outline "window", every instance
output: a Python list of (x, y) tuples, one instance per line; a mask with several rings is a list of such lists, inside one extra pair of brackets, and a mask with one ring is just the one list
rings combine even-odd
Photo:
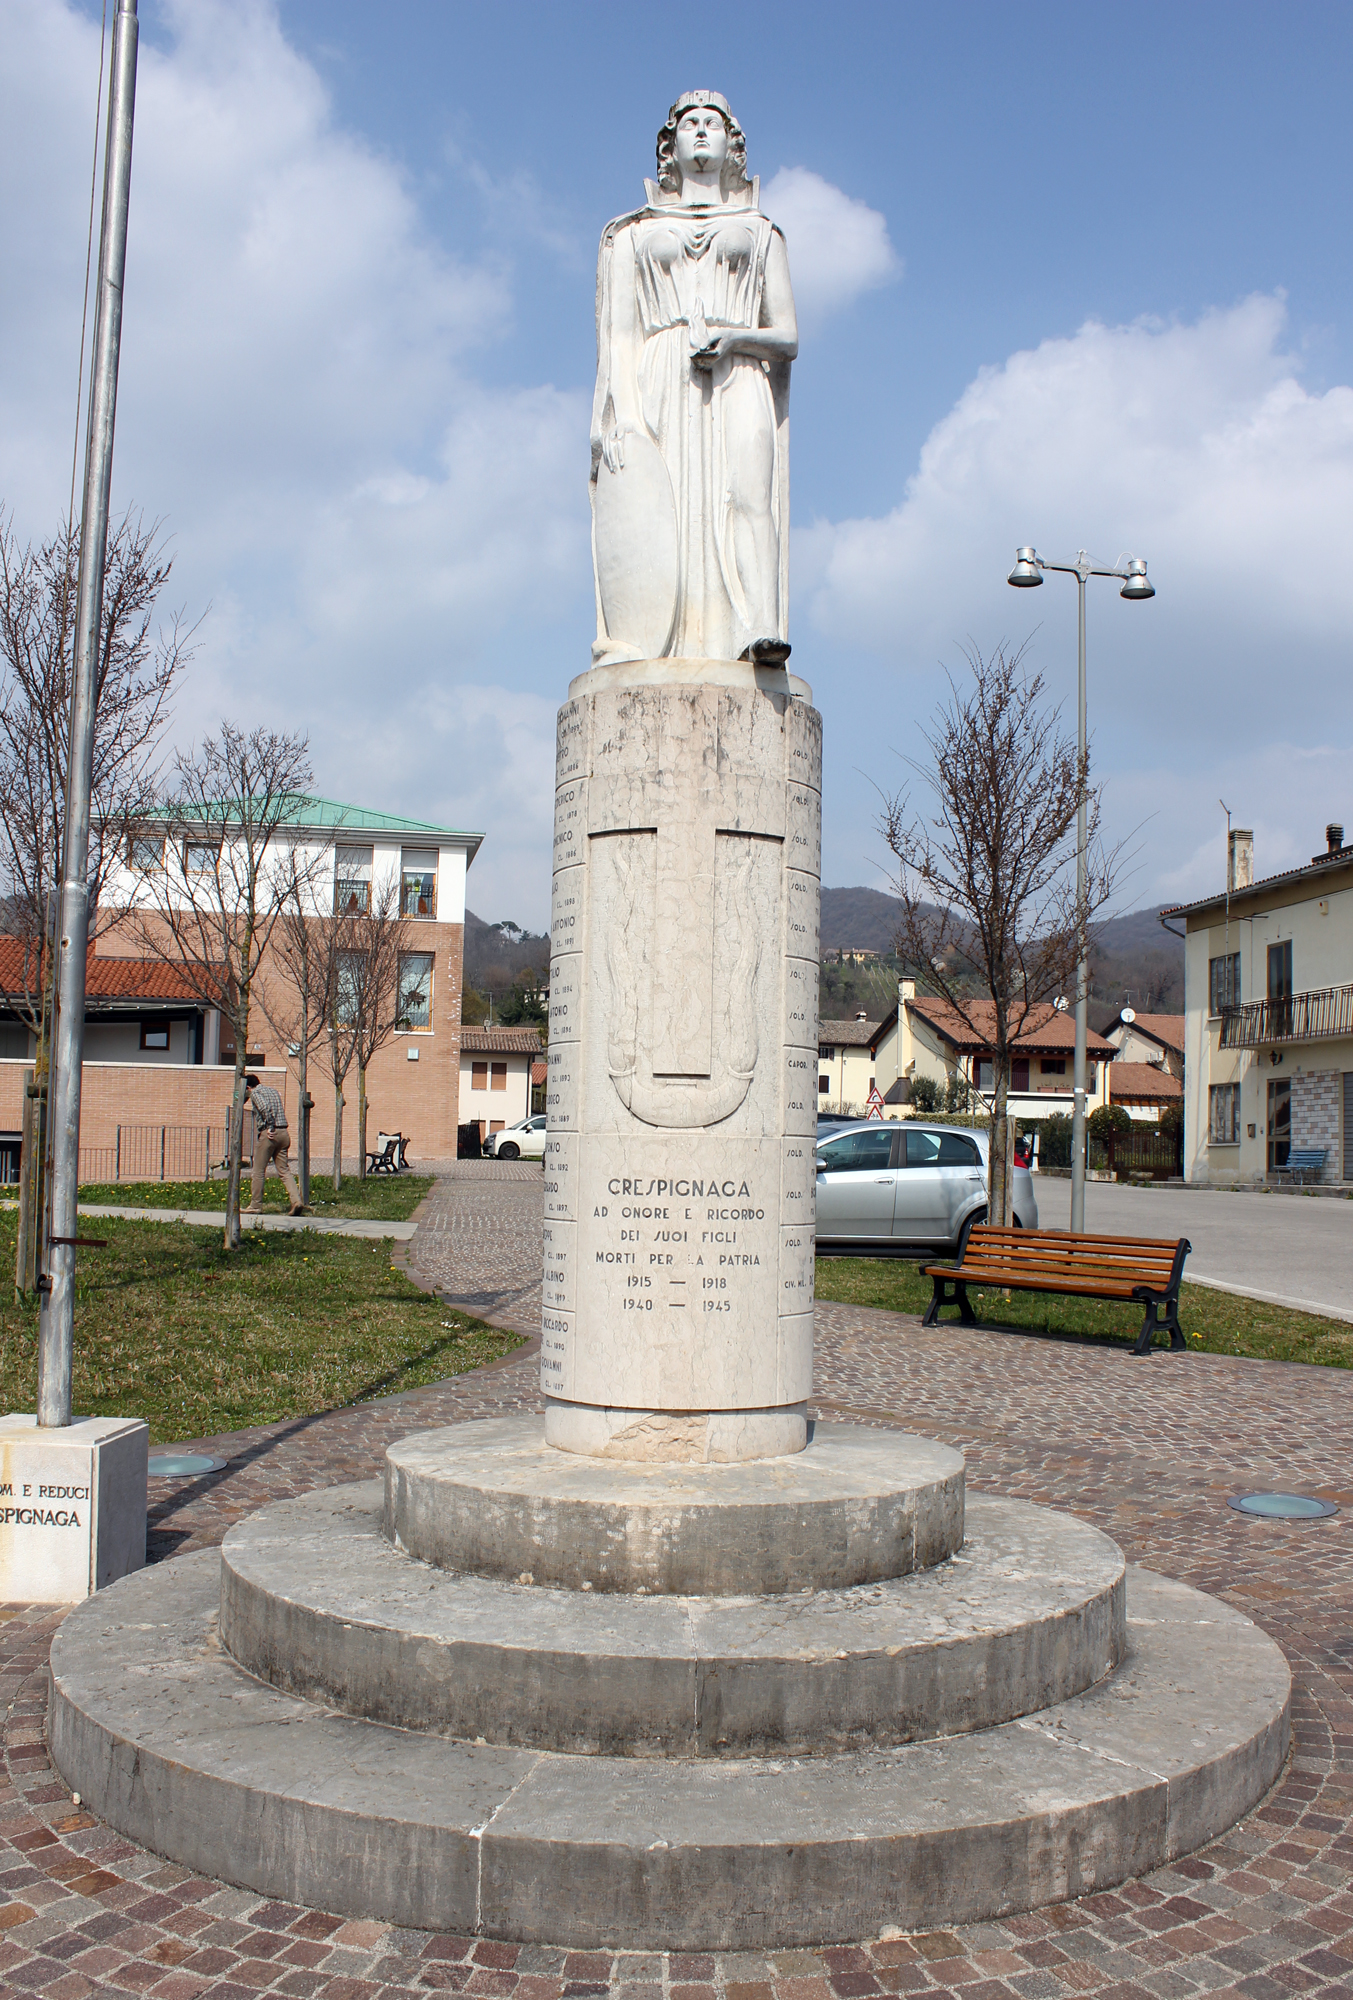
[(408, 918), (436, 918), (436, 885), (437, 851), (405, 848), (402, 854), (402, 873), (401, 914)]
[(336, 847), (335, 854), (335, 914), (357, 914), (369, 909), (372, 870), (373, 850), (371, 846)]
[(830, 1077), (826, 1074), (820, 1074), (819, 1077), (818, 1087), (820, 1095), (827, 1094), (830, 1089)]
[(1045, 1058), (1041, 1059), (1040, 1066), (1043, 1075), (1066, 1076), (1066, 1058)]
[(142, 1050), (157, 1050), (168, 1051), (170, 1044), (170, 1030), (168, 1024), (143, 1021), (140, 1025), (140, 1046)]
[(159, 871), (163, 867), (164, 853), (164, 841), (162, 836), (133, 836), (129, 843), (129, 866), (135, 872), (146, 874)]
[(848, 1133), (817, 1147), (818, 1157), (827, 1171), (880, 1171), (890, 1167), (893, 1133), (886, 1128)]
[(834, 1059), (835, 1051), (833, 1047), (829, 1045), (820, 1045), (819, 1054), (821, 1060), (830, 1061)]
[(1292, 943), (1291, 939), (1269, 946), (1267, 952), (1267, 989), (1269, 999), (1291, 998), (1293, 990), (1293, 972)]
[(349, 1026), (359, 1018), (363, 993), (363, 955), (355, 952), (340, 952), (338, 956), (336, 985), (337, 991), (336, 1005), (339, 1022)]
[(1209, 1011), (1214, 1017), (1226, 1009), (1240, 1005), (1240, 952), (1209, 959)]
[(487, 1061), (472, 1061), (471, 1068), (471, 1089), (478, 1091), (487, 1090), (489, 1082), (489, 1067)]
[(1240, 1083), (1209, 1086), (1209, 1145), (1239, 1144), (1240, 1102)]
[(908, 1168), (946, 1166), (981, 1166), (981, 1156), (975, 1141), (967, 1135), (950, 1131), (920, 1131), (908, 1128), (905, 1135), (906, 1141), (905, 1163)]
[(491, 1066), (491, 1087), (493, 1091), (507, 1091), (508, 1066), (505, 1062), (493, 1062)]
[(399, 969), (399, 994), (397, 1008), (397, 1025), (404, 1029), (428, 1031), (432, 1029), (432, 992), (434, 959), (431, 953), (401, 953)]
[(994, 1066), (991, 1060), (981, 1059), (975, 1064), (976, 1078), (976, 1087), (982, 1091), (990, 1091), (994, 1089)]
[(189, 874), (214, 874), (217, 867), (219, 849), (213, 844), (188, 841), (185, 846), (185, 872)]

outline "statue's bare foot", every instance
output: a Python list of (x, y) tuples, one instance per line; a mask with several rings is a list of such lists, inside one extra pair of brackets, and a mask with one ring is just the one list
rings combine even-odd
[(790, 656), (791, 648), (789, 642), (776, 638), (764, 638), (754, 641), (740, 657), (760, 666), (783, 666)]

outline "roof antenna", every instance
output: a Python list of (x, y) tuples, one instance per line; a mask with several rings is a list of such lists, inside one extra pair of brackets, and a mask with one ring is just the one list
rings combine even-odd
[(1218, 801), (1226, 815), (1227, 825), (1224, 960), (1225, 966), (1224, 983), (1228, 991), (1229, 1004), (1234, 1004), (1238, 996), (1230, 991), (1231, 974), (1229, 944), (1229, 910), (1233, 864), (1231, 841), (1231, 831), (1232, 811), (1222, 799)]

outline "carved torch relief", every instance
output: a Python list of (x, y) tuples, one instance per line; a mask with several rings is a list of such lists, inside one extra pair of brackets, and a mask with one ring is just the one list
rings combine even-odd
[(610, 700), (611, 716), (597, 715), (589, 819), (593, 867), (606, 870), (604, 941), (607, 1067), (619, 1101), (641, 1124), (690, 1130), (716, 1125), (737, 1112), (749, 1095), (762, 1046), (762, 963), (778, 964), (784, 826), (783, 737), (778, 706), (757, 692), (692, 686), (670, 690), (631, 690)]

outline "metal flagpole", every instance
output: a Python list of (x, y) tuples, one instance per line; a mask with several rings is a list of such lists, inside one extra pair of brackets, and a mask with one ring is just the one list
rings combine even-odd
[(87, 879), (98, 661), (106, 554), (128, 212), (138, 41), (137, 0), (117, 0), (110, 76), (105, 173), (79, 557), (70, 740), (55, 991), (56, 1003), (49, 1101), (52, 1133), (52, 1175), (42, 1273), (37, 1422), (42, 1427), (61, 1427), (70, 1424), (79, 1131), (89, 911)]

